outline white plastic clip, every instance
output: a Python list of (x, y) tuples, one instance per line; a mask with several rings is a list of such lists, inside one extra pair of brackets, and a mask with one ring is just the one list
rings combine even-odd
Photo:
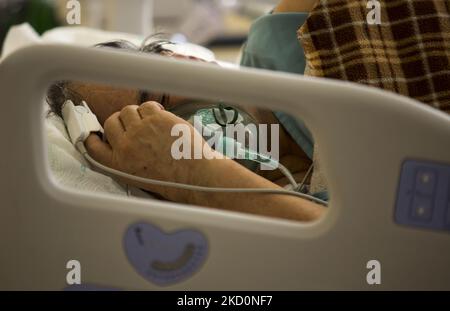
[(62, 108), (62, 115), (66, 125), (71, 140), (74, 145), (80, 142), (84, 142), (92, 132), (99, 132), (103, 133), (103, 129), (96, 116), (92, 112), (84, 100), (80, 106), (75, 106), (71, 100), (67, 100), (64, 104)]

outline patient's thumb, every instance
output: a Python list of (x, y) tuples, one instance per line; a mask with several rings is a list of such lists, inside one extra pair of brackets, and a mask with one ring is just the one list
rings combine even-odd
[(95, 134), (91, 134), (85, 142), (85, 146), (88, 153), (93, 159), (97, 161), (106, 166), (111, 167), (112, 163), (112, 151), (111, 146), (103, 141), (99, 136)]

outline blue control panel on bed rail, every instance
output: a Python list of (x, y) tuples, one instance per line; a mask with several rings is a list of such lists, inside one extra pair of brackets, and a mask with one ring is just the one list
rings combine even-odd
[(398, 224), (440, 230), (445, 230), (450, 232), (450, 165), (419, 161), (409, 160), (404, 162), (402, 168), (397, 198), (395, 214), (395, 220)]

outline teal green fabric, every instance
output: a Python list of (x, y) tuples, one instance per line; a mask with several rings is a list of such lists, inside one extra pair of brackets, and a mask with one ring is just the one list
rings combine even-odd
[[(243, 66), (286, 72), (297, 74), (304, 74), (306, 63), (303, 47), (297, 37), (297, 31), (305, 22), (309, 13), (276, 13), (264, 16), (255, 21), (251, 28), (248, 39), (243, 48), (243, 52), (241, 64)], [(314, 141), (312, 135), (303, 122), (281, 111), (274, 112), (280, 123), (290, 135), (309, 157), (313, 160)], [(325, 201), (329, 201), (329, 195), (327, 191), (312, 194), (312, 195)]]
[(275, 13), (260, 17), (252, 24), (247, 41), (244, 47), (241, 65), (245, 66), (280, 71), (303, 74), (305, 69), (306, 63), (303, 49), (297, 38), (297, 31), (305, 22), (309, 13)]
[(313, 193), (312, 195), (315, 197), (324, 201), (329, 201), (330, 198), (329, 193), (328, 191), (320, 191), (322, 192)]
[[(276, 13), (263, 16), (254, 22), (251, 28), (248, 39), (243, 48), (243, 52), (241, 64), (243, 66), (300, 74), (304, 74), (306, 61), (303, 49), (297, 37), (297, 31), (305, 22), (309, 13)], [(313, 155), (314, 141), (312, 135), (303, 122), (283, 112), (277, 111), (274, 112), (280, 123), (308, 156), (312, 159)]]

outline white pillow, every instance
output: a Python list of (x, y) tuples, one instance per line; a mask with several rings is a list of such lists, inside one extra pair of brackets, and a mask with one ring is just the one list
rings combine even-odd
[(45, 118), (45, 126), (48, 143), (47, 147), (48, 153), (49, 165), (53, 176), (58, 184), (74, 189), (87, 191), (108, 193), (112, 194), (127, 195), (126, 189), (120, 185), (111, 178), (105, 175), (96, 172), (92, 170), (87, 162), (84, 158), (72, 144), (62, 119), (52, 114)]
[(48, 144), (47, 148), (49, 164), (52, 175), (57, 184), (74, 189), (91, 192), (97, 192), (144, 198), (151, 198), (155, 199), (156, 197), (135, 187), (130, 187), (118, 183), (108, 176), (97, 172), (91, 169), (90, 165), (78, 150), (73, 145), (70, 140), (68, 132), (62, 119), (58, 116), (50, 113), (45, 120), (45, 127)]
[[(106, 31), (80, 26), (71, 26), (69, 27), (59, 27), (45, 32), (42, 36), (42, 41), (49, 43), (62, 43), (88, 47), (99, 43), (116, 40), (126, 40), (140, 47), (145, 37), (140, 36), (127, 33)], [(175, 45), (168, 45), (167, 48), (179, 54), (194, 56), (209, 61), (215, 61), (215, 54), (210, 50), (202, 46), (185, 42), (187, 43), (178, 43)]]
[(138, 46), (139, 46), (144, 38), (136, 35), (125, 33), (105, 31), (81, 26), (67, 26), (63, 27), (59, 27), (46, 31), (42, 36), (42, 40), (47, 43), (62, 43), (88, 47), (103, 42), (121, 39), (129, 41)]
[[(0, 60), (4, 58), (8, 55), (21, 48), (30, 45), (44, 43), (53, 43), (68, 44), (89, 47), (99, 43), (120, 39), (129, 41), (138, 46), (140, 46), (142, 42), (145, 38), (140, 36), (126, 33), (105, 31), (81, 26), (74, 26), (58, 27), (46, 32), (40, 37), (32, 27), (27, 23), (11, 27), (4, 42), (3, 51)], [(202, 46), (185, 42), (187, 43), (178, 43), (175, 45), (168, 45), (166, 48), (180, 54), (198, 57), (208, 61), (215, 61), (215, 56), (212, 51)]]
[(27, 23), (15, 26), (12, 26), (8, 32), (4, 42), (1, 56), (0, 61), (15, 51), (24, 47), (27, 46), (41, 43), (42, 41), (38, 33)]

